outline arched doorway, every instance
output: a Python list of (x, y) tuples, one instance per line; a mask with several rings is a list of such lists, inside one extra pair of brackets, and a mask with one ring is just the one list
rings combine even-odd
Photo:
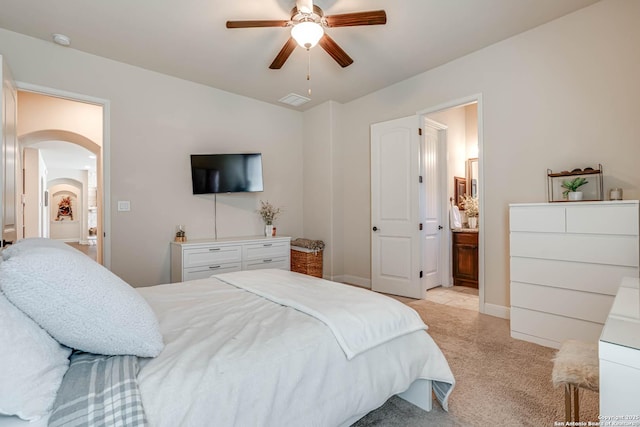
[[(80, 134), (63, 130), (49, 129), (35, 131), (19, 136), (20, 149), (25, 157), (23, 161), (24, 171), (24, 190), (23, 212), (25, 216), (25, 227), (21, 237), (30, 236), (50, 237), (69, 241), (76, 240), (85, 244), (96, 243), (96, 260), (103, 264), (104, 242), (103, 171), (103, 152), (102, 147), (90, 139)], [(64, 146), (70, 146), (69, 154), (84, 151), (94, 157), (95, 169), (91, 170), (88, 166), (75, 167), (77, 173), (59, 171), (48, 179), (45, 172), (47, 167), (42, 155), (33, 153), (47, 148), (62, 151)], [(76, 203), (76, 217), (60, 216), (55, 212), (62, 200), (62, 193), (58, 197), (50, 190), (59, 180), (77, 181), (78, 194), (70, 192), (64, 196), (69, 198), (70, 203)], [(28, 228), (30, 224), (37, 224), (37, 230)], [(28, 216), (40, 218), (35, 221), (29, 221)], [(29, 162), (27, 155), (33, 157)]]

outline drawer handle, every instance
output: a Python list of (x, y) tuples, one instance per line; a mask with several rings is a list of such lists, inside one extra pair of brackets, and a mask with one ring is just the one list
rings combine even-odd
[(268, 263), (272, 262), (272, 259), (265, 259), (264, 258), (263, 263)]
[(273, 245), (272, 243), (267, 243), (269, 244), (263, 244), (264, 247), (269, 247)]
[(218, 251), (222, 248), (209, 248), (209, 251)]
[(221, 267), (222, 266), (219, 265), (215, 266), (209, 266), (209, 269), (217, 269)]

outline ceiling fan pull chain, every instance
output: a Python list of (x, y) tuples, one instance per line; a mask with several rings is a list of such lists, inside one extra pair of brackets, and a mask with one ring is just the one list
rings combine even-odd
[(308, 57), (308, 62), (307, 79), (308, 83), (309, 81), (308, 94), (310, 98), (311, 96), (311, 87), (310, 83), (311, 65), (311, 56), (310, 49), (307, 49)]

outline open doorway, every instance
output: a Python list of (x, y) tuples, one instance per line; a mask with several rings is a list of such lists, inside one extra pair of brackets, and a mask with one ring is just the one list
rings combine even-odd
[(451, 305), (461, 308), (478, 310), (484, 313), (484, 266), (482, 215), (483, 185), (481, 177), (482, 138), (481, 123), (481, 99), (479, 94), (462, 100), (455, 101), (419, 112), (427, 129), (432, 122), (440, 125), (438, 136), (445, 148), (441, 151), (439, 164), (443, 165), (441, 176), (442, 187), (440, 204), (443, 221), (446, 226), (441, 236), (442, 242), (441, 256), (448, 262), (450, 274), (443, 281), (443, 286), (428, 291), (426, 299), (439, 303)]
[(104, 105), (55, 96), (30, 90), (18, 90), (18, 138), (23, 159), (23, 203), (22, 210), (24, 221), (20, 237), (47, 237), (67, 242), (86, 253), (100, 263), (105, 264), (104, 181)]

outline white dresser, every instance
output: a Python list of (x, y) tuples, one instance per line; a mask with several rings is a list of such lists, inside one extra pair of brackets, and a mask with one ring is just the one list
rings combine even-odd
[(598, 202), (518, 204), (510, 204), (510, 252), (511, 336), (543, 345), (558, 348), (564, 340), (569, 339), (597, 342), (621, 281), (624, 276), (638, 277), (640, 260), (639, 224), (639, 201)]
[(640, 301), (639, 282), (638, 278), (625, 278), (620, 286), (610, 313), (607, 319), (599, 342), (600, 400), (600, 409), (601, 423), (609, 421), (609, 425), (621, 425), (640, 426)]
[(182, 243), (178, 242), (171, 242), (171, 283), (179, 282), (209, 277), (214, 274), (236, 271), (266, 268), (290, 269), (290, 237), (272, 237), (253, 236), (235, 238), (194, 240)]

